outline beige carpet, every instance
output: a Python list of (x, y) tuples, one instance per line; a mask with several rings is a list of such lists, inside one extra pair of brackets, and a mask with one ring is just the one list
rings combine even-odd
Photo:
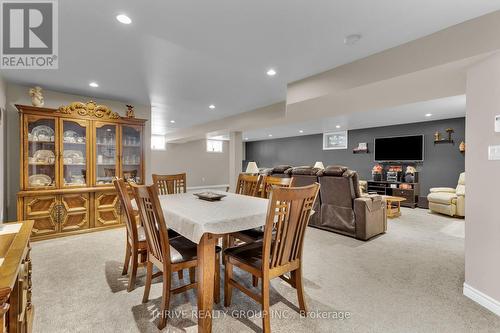
[[(464, 273), (464, 221), (431, 214), (424, 210), (404, 209), (402, 217), (390, 220), (388, 233), (366, 242), (308, 227), (305, 243), (305, 287), (309, 311), (328, 318), (298, 318), (296, 291), (277, 279), (273, 281), (271, 292), (271, 310), (275, 315), (270, 322), (274, 332), (500, 332), (500, 318), (461, 295)], [(144, 271), (140, 268), (138, 286), (131, 294), (126, 292), (127, 279), (121, 275), (124, 246), (124, 228), (108, 231), (33, 243), (33, 301), (36, 307), (34, 332), (157, 332), (154, 314), (158, 308), (161, 292), (161, 283), (154, 284), (151, 291), (151, 302), (141, 305)], [(213, 332), (260, 332), (261, 321), (258, 315), (259, 305), (235, 289), (232, 308), (224, 309), (222, 305), (216, 306)], [(176, 311), (177, 317), (170, 320), (166, 332), (196, 332), (196, 319), (190, 315), (196, 308), (195, 291), (172, 296), (171, 309)], [(338, 319), (336, 311), (350, 312), (349, 319)], [(241, 277), (250, 283), (249, 277), (241, 272)]]

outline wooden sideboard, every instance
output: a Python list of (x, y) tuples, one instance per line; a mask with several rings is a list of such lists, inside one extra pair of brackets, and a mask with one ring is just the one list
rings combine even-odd
[(30, 256), (30, 246), (29, 242), (34, 222), (33, 220), (16, 223), (0, 224), (0, 333), (20, 333), (31, 332), (34, 312), (34, 307), (31, 301), (31, 290), (32, 292), (31, 276), (32, 266)]
[(144, 147), (144, 127), (146, 120), (132, 117), (122, 117), (104, 105), (97, 105), (92, 101), (87, 103), (75, 102), (57, 109), (43, 108), (16, 104), (20, 114), (21, 169), (20, 178), (20, 191), (17, 197), (17, 220), (34, 220), (32, 239), (37, 240), (122, 226), (122, 212), (119, 199), (112, 183), (113, 177), (120, 177), (140, 184), (144, 182), (145, 172)]

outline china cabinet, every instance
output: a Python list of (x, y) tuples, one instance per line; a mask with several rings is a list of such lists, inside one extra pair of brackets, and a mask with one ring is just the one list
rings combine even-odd
[(31, 235), (35, 239), (42, 239), (118, 226), (122, 225), (121, 208), (117, 195), (112, 183), (113, 177), (121, 177), (141, 184), (144, 179), (144, 130), (145, 120), (132, 117), (122, 117), (104, 105), (97, 105), (93, 102), (84, 103), (74, 102), (67, 106), (62, 106), (56, 109), (17, 105), (20, 115), (21, 162), (20, 191), (18, 195), (17, 215), (19, 220), (35, 220)]

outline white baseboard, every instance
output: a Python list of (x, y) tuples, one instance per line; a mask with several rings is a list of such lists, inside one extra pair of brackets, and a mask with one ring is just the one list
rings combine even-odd
[(500, 317), (500, 302), (485, 294), (465, 283), (464, 282), (463, 289), (463, 294), (480, 305), (491, 311)]
[(191, 190), (208, 189), (216, 189), (218, 188), (226, 190), (225, 189), (230, 185), (228, 184), (222, 184), (220, 185), (215, 185), (197, 186), (187, 187), (187, 190)]

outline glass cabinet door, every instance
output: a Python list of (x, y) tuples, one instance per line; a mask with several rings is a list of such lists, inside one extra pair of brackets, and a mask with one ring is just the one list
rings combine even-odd
[(112, 184), (113, 178), (118, 175), (117, 165), (117, 127), (116, 125), (101, 123), (96, 123), (95, 148), (95, 185), (108, 185)]
[(88, 134), (87, 136), (88, 122), (84, 121), (76, 121), (63, 119), (62, 122), (62, 167), (62, 185), (65, 187), (71, 187), (86, 186), (88, 182), (87, 154), (88, 156), (87, 146)]
[(121, 160), (122, 164), (122, 175), (125, 180), (131, 180), (139, 184), (143, 183), (142, 174), (142, 128), (138, 126), (134, 126), (122, 125), (122, 156)]
[(58, 149), (56, 139), (57, 128), (55, 119), (36, 116), (30, 116), (25, 118), (25, 139), (25, 157), (27, 172), (23, 173), (26, 175), (24, 180), (26, 188), (53, 188), (57, 186), (57, 155)]

